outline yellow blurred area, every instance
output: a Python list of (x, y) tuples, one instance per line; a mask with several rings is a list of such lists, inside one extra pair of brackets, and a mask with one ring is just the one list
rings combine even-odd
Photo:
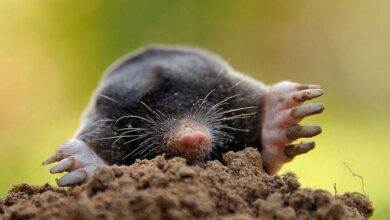
[[(292, 171), (297, 174), (303, 186), (328, 189), (333, 193), (335, 185), (338, 193), (353, 191), (366, 193), (374, 203), (375, 212), (374, 219), (390, 219), (390, 214), (386, 212), (390, 181), (389, 171), (390, 119), (389, 115), (390, 103), (390, 1), (383, 0), (373, 1), (309, 1), (235, 1), (231, 0), (209, 1), (204, 0), (198, 1), (161, 0), (157, 1), (81, 1), (69, 0), (52, 1), (46, 0), (24, 1), (0, 0), (0, 196), (3, 197), (12, 185), (23, 182), (32, 184), (53, 183), (56, 176), (48, 174), (48, 167), (41, 166), (41, 161), (55, 150), (56, 146), (71, 136), (78, 126), (78, 120), (105, 68), (123, 54), (151, 43), (189, 44), (206, 48), (219, 54), (230, 62), (233, 67), (269, 84), (288, 79), (304, 83), (319, 83), (325, 88), (326, 94), (321, 100), (326, 106), (325, 112), (304, 121), (305, 124), (321, 124), (324, 133), (315, 138), (317, 148), (308, 154), (297, 158), (280, 172)], [(349, 168), (356, 174), (362, 176), (364, 181), (352, 174)]]

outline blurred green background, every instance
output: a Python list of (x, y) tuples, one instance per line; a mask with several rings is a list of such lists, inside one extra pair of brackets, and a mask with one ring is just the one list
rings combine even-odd
[[(119, 57), (128, 52), (151, 43), (188, 44), (207, 48), (219, 54), (229, 61), (233, 67), (269, 84), (286, 79), (306, 83), (319, 83), (325, 88), (326, 94), (321, 100), (327, 108), (323, 114), (304, 120), (306, 124), (322, 124), (323, 134), (315, 138), (318, 147), (309, 154), (299, 157), (280, 172), (294, 171), (304, 186), (327, 189), (333, 192), (335, 183), (338, 192), (355, 191), (366, 193), (374, 203), (376, 219), (390, 218), (390, 214), (386, 211), (390, 189), (389, 167), (390, 163), (390, 123), (389, 119), (390, 91), (390, 1), (383, 0), (371, 1), (348, 0), (342, 1), (227, 1), (146, 0), (130, 1), (114, 1), (36, 0), (30, 1), (0, 0), (0, 197), (4, 196), (11, 185), (23, 182), (32, 184), (53, 183), (58, 176), (49, 175), (48, 168), (41, 166), (40, 162), (53, 152), (58, 144), (70, 137), (77, 128), (80, 115), (106, 67)], [(364, 187), (359, 178), (353, 176), (343, 162), (364, 178)]]

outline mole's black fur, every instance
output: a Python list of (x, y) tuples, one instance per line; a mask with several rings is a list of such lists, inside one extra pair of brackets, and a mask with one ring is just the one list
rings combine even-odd
[(265, 91), (262, 84), (235, 72), (220, 58), (204, 50), (182, 47), (169, 47), (157, 46), (147, 48), (127, 56), (108, 70), (94, 96), (86, 112), (81, 130), (77, 133), (76, 138), (84, 141), (103, 159), (110, 164), (132, 164), (136, 159), (150, 158), (163, 153), (169, 156), (171, 152), (164, 144), (166, 134), (170, 132), (178, 120), (187, 118), (206, 125), (213, 133), (212, 152), (203, 159), (220, 158), (221, 154), (229, 150), (240, 150), (247, 146), (260, 147), (261, 143), (259, 139), (261, 110)]

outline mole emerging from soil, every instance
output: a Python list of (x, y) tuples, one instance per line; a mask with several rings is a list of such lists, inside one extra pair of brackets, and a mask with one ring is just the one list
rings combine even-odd
[(276, 173), (284, 163), (292, 160), (296, 156), (314, 149), (314, 142), (291, 143), (299, 138), (317, 136), (321, 131), (319, 126), (302, 126), (298, 123), (306, 116), (320, 113), (325, 109), (321, 103), (304, 104), (305, 101), (321, 96), (324, 91), (319, 85), (307, 85), (284, 81), (268, 86), (236, 71), (218, 56), (201, 49), (175, 46), (152, 46), (126, 56), (109, 68), (92, 98), (82, 120), (81, 125), (74, 137), (59, 147), (55, 153), (42, 164), (58, 163), (50, 169), (50, 173), (70, 172), (57, 181), (59, 186), (68, 186), (80, 183), (93, 174), (96, 168), (108, 165), (130, 165), (138, 159), (150, 159), (162, 154), (168, 157), (178, 156), (186, 158), (189, 163), (199, 163), (215, 159), (221, 160), (225, 152), (238, 151), (248, 147), (255, 147), (261, 152), (264, 170), (270, 174)]

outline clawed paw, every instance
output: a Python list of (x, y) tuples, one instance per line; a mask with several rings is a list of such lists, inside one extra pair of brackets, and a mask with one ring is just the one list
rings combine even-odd
[(321, 113), (324, 109), (324, 105), (319, 103), (304, 104), (304, 102), (321, 96), (324, 92), (322, 88), (318, 85), (305, 85), (284, 81), (270, 87), (265, 100), (265, 104), (263, 113), (261, 138), (263, 147), (262, 152), (266, 171), (271, 174), (276, 173), (284, 163), (289, 161), (296, 156), (307, 152), (313, 149), (316, 143), (312, 142), (303, 142), (296, 144), (291, 144), (294, 140), (305, 137), (306, 138), (315, 136), (321, 133), (321, 128), (315, 125), (303, 126), (298, 124), (302, 119), (308, 116)]
[(50, 164), (55, 162), (59, 162), (50, 169), (50, 173), (55, 173), (70, 172), (56, 181), (59, 186), (69, 186), (78, 184), (84, 182), (96, 169), (98, 167), (104, 166), (105, 164), (85, 143), (79, 140), (74, 139), (67, 142), (60, 146), (56, 153), (43, 162), (41, 163), (44, 165)]

